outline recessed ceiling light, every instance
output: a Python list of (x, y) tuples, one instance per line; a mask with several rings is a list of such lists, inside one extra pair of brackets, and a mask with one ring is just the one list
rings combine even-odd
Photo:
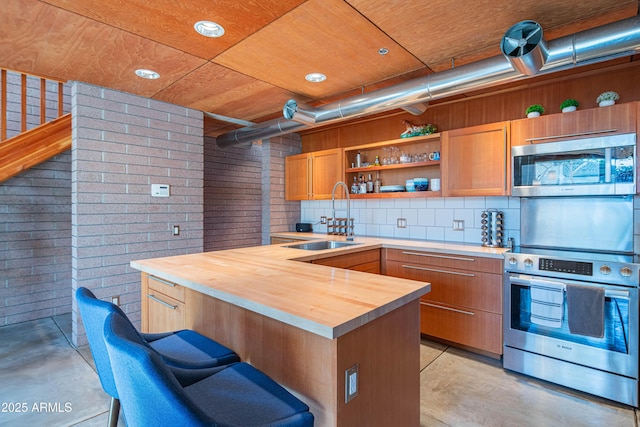
[(221, 37), (225, 32), (224, 28), (220, 25), (214, 22), (210, 21), (199, 21), (194, 24), (195, 31), (202, 35), (206, 37), (216, 38), (217, 37)]
[(325, 81), (327, 78), (325, 74), (319, 73), (315, 72), (317, 73), (311, 73), (306, 75), (305, 78), (307, 81), (316, 83)]
[(157, 79), (161, 76), (158, 73), (152, 70), (146, 69), (137, 69), (135, 72), (136, 75), (142, 78), (149, 79)]

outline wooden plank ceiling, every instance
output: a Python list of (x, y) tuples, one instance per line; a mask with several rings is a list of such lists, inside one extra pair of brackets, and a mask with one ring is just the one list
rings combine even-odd
[[(419, 76), (449, 68), (453, 59), (456, 66), (500, 54), (499, 43), (506, 30), (517, 22), (531, 18), (541, 24), (548, 40), (637, 15), (640, 0), (604, 0), (515, 2), (511, 0), (404, 0), (242, 0), (3, 0), (0, 15), (0, 67), (56, 79), (82, 81), (245, 121), (259, 122), (280, 116), (285, 101), (291, 98), (317, 105)], [(225, 28), (224, 36), (216, 39), (201, 37), (192, 27), (199, 20), (213, 20)], [(205, 132), (214, 136), (239, 126), (221, 120), (207, 120)], [(156, 80), (144, 80), (133, 74), (138, 67), (156, 70), (162, 76)], [(323, 72), (328, 78), (324, 83), (309, 83), (303, 77), (310, 72)], [(383, 56), (378, 53), (381, 47), (390, 52)]]

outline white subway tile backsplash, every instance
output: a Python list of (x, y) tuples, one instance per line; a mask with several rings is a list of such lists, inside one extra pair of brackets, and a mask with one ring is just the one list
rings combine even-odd
[(395, 237), (394, 233), (395, 227), (395, 225), (388, 225), (384, 224), (379, 226), (380, 230), (380, 237)]
[(421, 226), (410, 226), (408, 227), (409, 233), (409, 238), (413, 239), (426, 240), (427, 231), (427, 227)]
[(395, 199), (394, 206), (395, 208), (399, 208), (401, 209), (410, 207), (410, 199)]
[[(355, 235), (418, 239), (481, 244), (481, 212), (492, 207), (501, 210), (505, 213), (505, 237), (513, 237), (518, 243), (520, 220), (519, 199), (507, 197), (470, 197), (466, 198), (367, 199), (352, 200), (351, 205), (352, 216), (355, 220)], [(326, 233), (326, 227), (317, 223), (322, 215), (331, 216), (331, 200), (301, 201), (301, 216), (304, 221), (314, 223), (314, 232)], [(453, 231), (453, 219), (464, 220), (465, 231)], [(406, 218), (408, 228), (397, 228), (397, 218)], [(346, 201), (336, 201), (336, 209), (346, 209)]]
[(429, 198), (426, 200), (427, 206), (427, 208), (431, 208), (436, 209), (445, 207), (445, 203), (444, 198)]
[(450, 198), (444, 198), (444, 207), (447, 208), (464, 208), (464, 198), (456, 197), (452, 197)]
[(428, 209), (420, 209), (418, 212), (418, 218), (417, 225), (424, 226), (435, 226), (435, 214), (436, 210), (427, 208)]
[(365, 235), (370, 236), (380, 236), (380, 225), (376, 224), (374, 224), (368, 223), (370, 224), (366, 224)]
[(473, 209), (474, 208), (485, 209), (486, 203), (486, 198), (484, 197), (468, 197), (464, 198), (464, 207), (467, 208)]
[(445, 240), (445, 229), (441, 227), (427, 227), (427, 235), (426, 239), (428, 240), (443, 241)]
[(387, 209), (386, 212), (387, 212), (385, 224), (395, 225), (394, 226), (397, 224), (397, 219), (402, 217), (402, 211), (401, 209), (397, 209), (393, 208), (395, 209)]
[(454, 218), (453, 214), (454, 210), (452, 209), (446, 209), (436, 209), (435, 224), (436, 226), (448, 228), (452, 228), (452, 222)]
[(408, 226), (417, 225), (418, 225), (418, 209), (414, 209), (408, 208), (407, 209), (403, 209), (401, 210), (402, 214), (401, 217), (406, 219), (407, 223)]
[(383, 209), (392, 208), (395, 206), (394, 201), (393, 199), (381, 199), (379, 203), (379, 208)]
[(407, 239), (411, 237), (410, 230), (409, 228), (396, 228), (394, 231), (394, 237), (403, 239)]
[(454, 231), (451, 226), (448, 228), (444, 228), (444, 240), (448, 242), (464, 242), (464, 231)]
[(411, 208), (420, 209), (426, 209), (427, 205), (426, 199), (420, 199), (409, 199)]

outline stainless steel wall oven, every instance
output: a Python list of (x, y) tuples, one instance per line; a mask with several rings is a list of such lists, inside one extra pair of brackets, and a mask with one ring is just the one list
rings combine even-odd
[(639, 311), (638, 288), (640, 281), (640, 267), (633, 252), (633, 200), (631, 196), (617, 197), (576, 198), (521, 198), (521, 244), (514, 252), (505, 254), (504, 297), (504, 368), (516, 371), (633, 406), (638, 406)]

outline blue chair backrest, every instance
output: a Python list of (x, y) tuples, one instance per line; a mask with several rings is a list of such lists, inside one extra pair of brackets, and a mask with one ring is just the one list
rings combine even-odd
[(104, 326), (104, 335), (117, 387), (120, 391), (120, 398), (128, 425), (138, 426), (157, 425), (177, 425), (200, 426), (215, 425), (215, 422), (192, 403), (173, 374), (163, 362), (159, 355), (142, 342), (140, 335), (127, 319), (114, 312), (107, 319)]
[(76, 292), (76, 297), (89, 343), (91, 351), (102, 386), (105, 392), (115, 398), (119, 398), (112, 372), (112, 368), (104, 340), (104, 330), (105, 322), (108, 316), (113, 313), (118, 313), (125, 321), (129, 323), (134, 330), (139, 335), (122, 310), (117, 306), (106, 301), (99, 300), (91, 291), (83, 287), (79, 287)]

